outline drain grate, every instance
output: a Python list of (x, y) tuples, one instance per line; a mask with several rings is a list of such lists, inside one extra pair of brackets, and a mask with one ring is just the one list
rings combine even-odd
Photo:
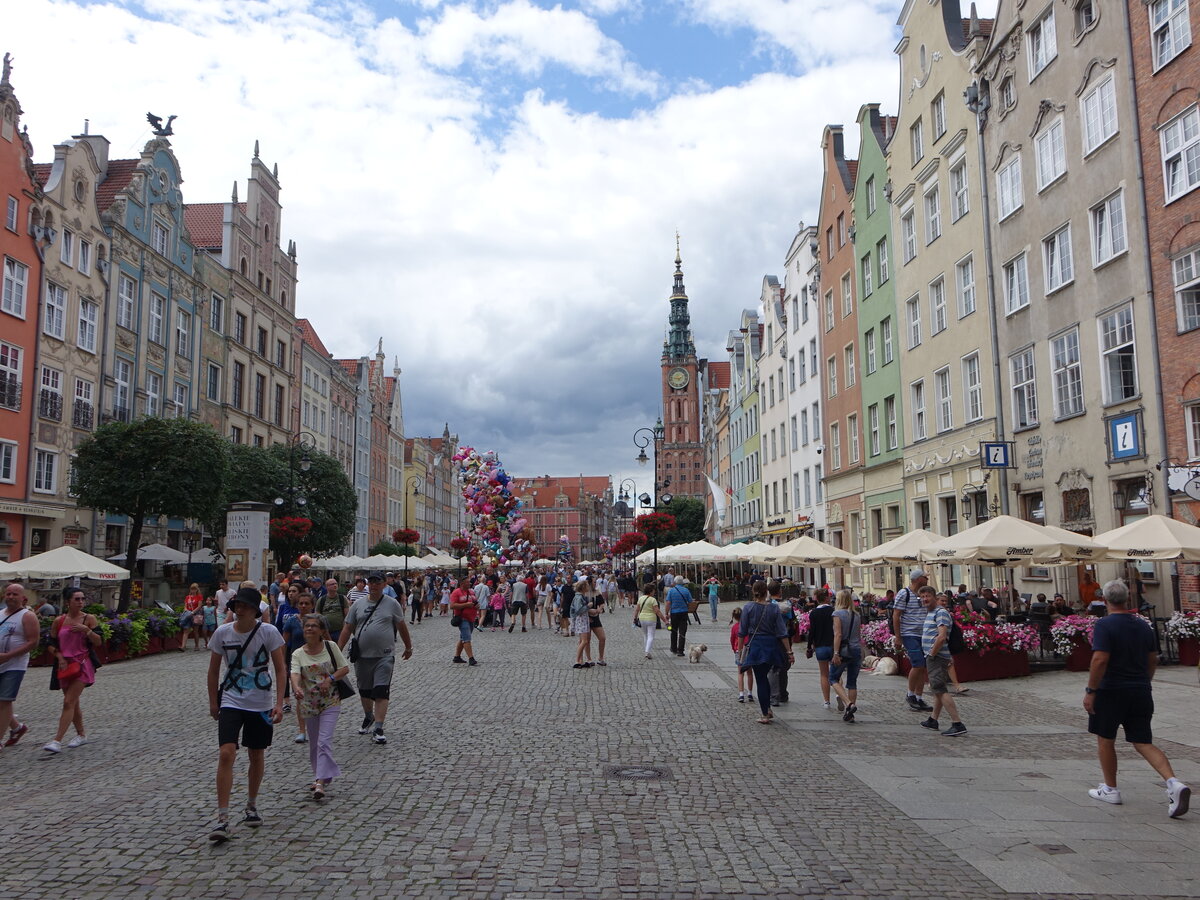
[(606, 766), (603, 773), (605, 777), (623, 780), (643, 781), (668, 779), (672, 777), (670, 769), (660, 766), (641, 766), (625, 765), (623, 766)]
[(1076, 852), (1069, 847), (1064, 845), (1045, 844), (1035, 845), (1035, 847), (1050, 855), (1074, 854)]

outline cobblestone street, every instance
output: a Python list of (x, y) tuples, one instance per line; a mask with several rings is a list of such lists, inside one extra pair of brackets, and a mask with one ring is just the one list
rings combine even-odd
[[(572, 670), (574, 640), (544, 631), (479, 634), (476, 669), (450, 664), (454, 634), (444, 618), (414, 626), (415, 656), (397, 667), (386, 747), (357, 735), (358, 702), (346, 705), (334, 751), (345, 773), (321, 805), (308, 799), (308, 747), (294, 745), (292, 725), (278, 726), (259, 805), (267, 824), (214, 848), (204, 837), (214, 816), (216, 725), (206, 716), (205, 653), (174, 653), (106, 666), (83, 698), (90, 743), (52, 758), (39, 749), (51, 735), (60, 695), (47, 692), (48, 669), (30, 670), (16, 708), (31, 730), (18, 746), (0, 752), (6, 782), (1, 896), (31, 898), (168, 897), (598, 897), (637, 896), (990, 897), (1010, 893), (1200, 896), (1200, 810), (1172, 821), (1153, 770), (1121, 746), (1123, 806), (1097, 804), (1085, 793), (1099, 778), (1079, 701), (1082, 677), (1059, 672), (1016, 681), (976, 683), (960, 707), (971, 734), (955, 741), (918, 728), (919, 716), (903, 707), (901, 679), (863, 676), (858, 725), (821, 708), (814, 664), (801, 658), (792, 676), (791, 700), (771, 727), (757, 725), (755, 705), (736, 703), (725, 610), (720, 625), (693, 626), (688, 637), (711, 648), (698, 666), (669, 655), (667, 631), (660, 631), (653, 660), (645, 660), (627, 610), (608, 616), (609, 666)], [(1200, 787), (1196, 673), (1166, 670), (1158, 682), (1157, 738), (1183, 779)], [(607, 767), (651, 765), (670, 770), (662, 781), (613, 778)], [(233, 787), (235, 819), (246, 788), (244, 755)]]

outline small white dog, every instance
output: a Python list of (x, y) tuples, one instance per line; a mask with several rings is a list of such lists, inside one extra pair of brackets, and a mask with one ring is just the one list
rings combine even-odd
[(691, 663), (698, 663), (701, 659), (703, 655), (707, 650), (707, 645), (703, 644), (694, 644), (689, 646), (688, 651), (688, 658)]

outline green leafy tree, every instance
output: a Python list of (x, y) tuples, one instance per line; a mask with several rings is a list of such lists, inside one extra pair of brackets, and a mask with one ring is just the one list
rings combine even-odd
[(669, 504), (665, 507), (666, 511), (675, 517), (676, 527), (660, 541), (659, 546), (667, 546), (701, 540), (705, 538), (704, 524), (705, 518), (705, 505), (703, 500), (695, 497), (674, 496)]
[(412, 546), (399, 544), (385, 540), (381, 540), (367, 550), (368, 556), (382, 555), (391, 556), (415, 556), (416, 552)]
[[(300, 471), (298, 452), (293, 454), (290, 445), (275, 445), (268, 448), (229, 444), (229, 474), (226, 478), (220, 519), (210, 522), (210, 532), (223, 537), (225, 527), (223, 512), (231, 503), (249, 501), (271, 504), (273, 517), (294, 516), (312, 519), (312, 529), (303, 541), (272, 540), (271, 548), (280, 564), (289, 566), (301, 550), (316, 555), (338, 553), (352, 536), (357, 502), (353, 487), (338, 461), (330, 455), (314, 450), (308, 451), (309, 471)], [(293, 488), (296, 496), (303, 496), (306, 502), (302, 507), (293, 500)], [(283, 504), (274, 503), (282, 498)]]
[[(146, 517), (169, 516), (211, 521), (222, 507), (223, 488), (227, 467), (227, 443), (212, 427), (185, 419), (149, 417), (129, 423), (114, 422), (101, 426), (78, 447), (72, 469), (71, 492), (81, 506), (126, 516), (130, 519), (125, 566), (133, 573)], [(129, 606), (130, 579), (121, 584), (119, 611), (124, 612)]]

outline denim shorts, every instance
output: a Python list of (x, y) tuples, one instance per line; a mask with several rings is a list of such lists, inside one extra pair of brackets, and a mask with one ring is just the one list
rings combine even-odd
[(463, 618), (459, 625), (460, 636), (459, 640), (464, 643), (471, 642), (472, 638), (473, 623), (465, 618)]
[(815, 648), (814, 653), (815, 658), (819, 661), (831, 661), (833, 654), (833, 648), (831, 644), (830, 646), (820, 646)]
[(831, 686), (840, 680), (843, 673), (847, 676), (845, 687), (849, 690), (856, 690), (862, 657), (861, 653), (851, 653), (841, 657), (841, 664), (831, 666), (828, 679)]
[(0, 674), (0, 701), (7, 702), (12, 702), (16, 700), (23, 678), (25, 674), (25, 670), (11, 670)]
[(922, 648), (922, 640), (920, 636), (912, 635), (902, 635), (902, 643), (909, 660), (913, 668), (926, 668), (926, 663), (925, 655)]

